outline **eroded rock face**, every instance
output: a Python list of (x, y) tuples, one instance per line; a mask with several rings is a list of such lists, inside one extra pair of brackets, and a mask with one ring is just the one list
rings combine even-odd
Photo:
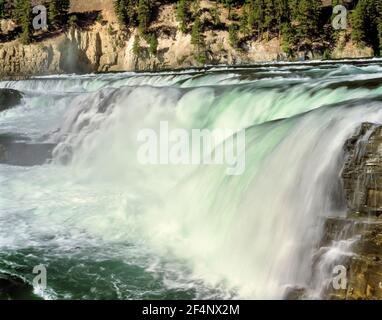
[(343, 265), (346, 269), (347, 289), (334, 289), (332, 285), (327, 287), (324, 293), (324, 298), (335, 299), (382, 299), (382, 162), (382, 125), (370, 123), (363, 123), (354, 135), (345, 144), (346, 160), (342, 174), (348, 210), (348, 218), (330, 218), (325, 221), (324, 236), (320, 245), (322, 253), (318, 259), (322, 261), (325, 253), (329, 248), (338, 247), (338, 257), (328, 267), (329, 271), (336, 265)]
[(17, 26), (16, 25), (11, 19), (0, 19), (0, 29), (1, 33), (5, 35), (15, 30)]
[(346, 197), (350, 215), (371, 216), (378, 216), (382, 214), (382, 126), (370, 123), (364, 123), (356, 134), (346, 142), (345, 149), (347, 156), (347, 160), (342, 174), (343, 178)]
[(328, 266), (328, 270), (334, 270), (335, 266), (344, 266), (346, 269), (346, 289), (335, 289), (331, 282), (325, 289), (323, 293), (323, 297), (329, 299), (343, 299), (352, 300), (359, 299), (378, 300), (382, 299), (382, 220), (377, 218), (359, 218), (331, 218), (326, 221), (325, 228), (325, 236), (321, 245), (321, 250), (337, 247), (337, 258)]

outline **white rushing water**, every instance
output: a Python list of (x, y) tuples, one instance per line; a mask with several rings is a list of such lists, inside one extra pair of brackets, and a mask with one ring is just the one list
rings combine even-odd
[[(198, 292), (195, 297), (282, 299), (288, 287), (310, 287), (312, 260), (322, 235), (322, 217), (346, 215), (340, 176), (343, 163), (343, 144), (363, 121), (382, 123), (382, 105), (377, 97), (382, 94), (382, 66), (376, 62), (357, 65), (336, 63), (323, 65), (256, 66), (248, 68), (216, 68), (212, 70), (157, 74), (117, 74), (45, 77), (22, 81), (0, 82), (0, 87), (16, 89), (24, 93), (23, 104), (0, 114), (0, 134), (26, 135), (34, 141), (56, 143), (52, 161), (42, 166), (26, 167), (0, 165), (0, 251), (14, 251), (26, 248), (57, 247), (66, 252), (71, 252), (81, 246), (100, 246), (105, 248), (119, 244), (130, 244), (133, 249), (119, 251), (118, 256), (143, 266), (148, 273), (165, 272), (163, 288), (214, 288), (219, 293)], [(241, 176), (226, 176), (224, 166), (168, 165), (142, 165), (137, 160), (137, 134), (142, 127), (157, 130), (160, 121), (168, 121), (171, 128), (196, 129), (246, 129), (246, 168)], [(320, 298), (321, 287), (316, 285), (309, 292), (312, 298)], [(321, 276), (323, 284), (327, 274)]]

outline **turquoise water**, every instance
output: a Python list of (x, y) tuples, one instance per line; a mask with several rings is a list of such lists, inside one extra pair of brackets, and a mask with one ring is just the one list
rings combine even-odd
[[(33, 78), (29, 80), (0, 82), (0, 88), (14, 88), (24, 95), (21, 105), (0, 114), (0, 138), (5, 135), (13, 137), (13, 143), (26, 142), (29, 146), (55, 144), (52, 156), (44, 164), (17, 166), (12, 163), (0, 163), (0, 274), (4, 277), (14, 276), (33, 286), (33, 267), (44, 264), (47, 271), (47, 289), (35, 287), (33, 295), (26, 289), (14, 297), (54, 299), (282, 299), (288, 287), (305, 287), (309, 298), (320, 298), (320, 283), (312, 283), (312, 260), (322, 232), (322, 217), (345, 215), (340, 175), (343, 161), (343, 144), (362, 122), (382, 122), (382, 64), (380, 60), (362, 61), (232, 67), (220, 67), (149, 74), (122, 73), (95, 75), (66, 75)], [(172, 129), (217, 129), (246, 130), (245, 169), (241, 176), (226, 176), (224, 166), (205, 165), (142, 165), (137, 160), (137, 133), (144, 128), (158, 129), (159, 122), (167, 121)], [(319, 281), (325, 282), (327, 275), (323, 274)]]

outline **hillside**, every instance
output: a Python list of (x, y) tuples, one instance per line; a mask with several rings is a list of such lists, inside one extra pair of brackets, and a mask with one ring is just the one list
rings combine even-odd
[[(335, 38), (330, 45), (330, 52), (313, 42), (309, 45), (303, 44), (293, 51), (285, 49), (285, 38), (275, 29), (271, 29), (259, 37), (255, 31), (253, 36), (247, 36), (244, 31), (231, 30), (231, 26), (239, 25), (246, 6), (239, 5), (227, 8), (224, 4), (206, 0), (200, 1), (197, 13), (202, 25), (199, 36), (203, 42), (203, 46), (195, 45), (192, 38), (195, 22), (189, 22), (186, 33), (180, 30), (180, 22), (177, 18), (177, 1), (160, 1), (152, 2), (153, 13), (148, 27), (143, 36), (137, 25), (123, 25), (116, 15), (113, 0), (102, 0), (91, 1), (71, 0), (69, 20), (73, 22), (65, 27), (45, 32), (35, 32), (32, 43), (23, 45), (17, 35), (20, 27), (10, 19), (2, 19), (2, 34), (0, 44), (0, 74), (6, 76), (71, 72), (97, 72), (131, 70), (151, 70), (181, 68), (211, 64), (242, 64), (263, 61), (327, 58), (363, 57), (372, 56), (374, 52), (368, 46), (358, 47), (351, 41), (351, 29), (337, 33)], [(151, 49), (150, 40), (146, 35), (154, 35), (156, 43), (155, 52)], [(215, 19), (219, 20), (219, 25), (214, 24)]]

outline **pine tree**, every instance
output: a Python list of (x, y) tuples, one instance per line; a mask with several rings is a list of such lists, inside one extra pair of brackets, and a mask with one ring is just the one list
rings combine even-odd
[(52, 0), (49, 1), (48, 12), (48, 17), (49, 25), (54, 29), (58, 27), (59, 27), (59, 14), (57, 5), (56, 1)]
[(382, 13), (382, 5), (380, 0), (359, 0), (354, 11), (352, 15), (352, 37), (355, 42), (361, 44), (366, 45), (370, 45), (373, 49), (375, 55), (379, 55), (381, 51), (381, 45), (382, 39), (381, 35)]
[[(321, 4), (315, 0), (300, 0), (296, 1), (292, 0), (290, 3), (293, 21), (292, 21), (294, 29), (292, 42), (296, 50), (306, 50), (311, 49), (312, 43), (320, 38), (322, 31), (322, 27), (320, 24)], [(292, 7), (297, 5), (297, 7)]]
[(127, 1), (127, 4), (125, 8), (126, 10), (126, 16), (127, 20), (126, 24), (131, 27), (135, 27), (138, 25), (137, 10), (137, 0), (124, 0), (125, 2)]
[(114, 11), (117, 17), (118, 22), (122, 26), (132, 27), (136, 27), (138, 25), (137, 12), (138, 11), (137, 6), (137, 0), (114, 0)]
[(364, 28), (363, 13), (364, 9), (362, 5), (362, 2), (359, 2), (352, 14), (351, 19), (352, 17), (352, 38), (355, 42), (360, 44), (362, 43), (365, 36)]
[(189, 20), (189, 0), (179, 0), (177, 4), (176, 16), (177, 20), (179, 23), (179, 28), (182, 33), (186, 33), (187, 29), (187, 24)]
[(5, 0), (0, 0), (0, 19), (4, 18), (5, 14)]
[(69, 11), (70, 5), (70, 0), (49, 0), (48, 11), (48, 16), (49, 24), (54, 28), (52, 29), (63, 27), (67, 24), (68, 20)]
[(203, 31), (202, 25), (199, 16), (196, 16), (192, 29), (191, 38), (191, 44), (195, 47), (196, 51), (196, 57), (197, 61), (201, 63), (205, 63), (206, 58), (205, 55), (205, 45)]
[(114, 11), (117, 17), (117, 19), (119, 23), (121, 26), (125, 26), (125, 25), (127, 21), (127, 14), (126, 12), (127, 4), (126, 0), (114, 0)]
[(138, 27), (141, 34), (145, 34), (147, 31), (149, 27), (151, 15), (150, 8), (150, 4), (149, 0), (139, 0), (138, 7), (138, 19), (139, 25)]
[(291, 21), (296, 20), (298, 20), (297, 19), (299, 15), (299, 1), (301, 0), (288, 0), (288, 9)]
[(20, 2), (18, 7), (19, 13), (18, 11), (18, 16), (20, 20), (22, 31), (20, 38), (22, 44), (30, 44), (32, 40), (32, 19), (33, 21), (31, 4), (30, 0), (20, 0)]
[(246, 3), (248, 18), (248, 22), (247, 20), (248, 26), (248, 28), (251, 34), (253, 33), (253, 28), (254, 30), (256, 22), (255, 11), (255, 4), (254, 0), (247, 0)]
[(263, 23), (261, 20), (261, 13), (263, 9), (259, 7), (255, 7), (256, 5), (260, 5), (262, 1), (259, 1), (255, 2), (255, 0), (246, 0), (243, 6), (243, 10), (240, 23), (240, 31), (246, 36), (251, 36), (256, 28), (259, 30)]
[(254, 7), (253, 15), (253, 19), (255, 24), (255, 26), (258, 31), (258, 38), (262, 39), (264, 24), (265, 24), (264, 20), (264, 12), (265, 4), (264, 0), (255, 0)]
[(247, 12), (244, 7), (240, 19), (240, 31), (244, 36), (248, 36), (249, 31), (248, 26), (248, 17)]
[(295, 38), (294, 30), (291, 26), (289, 22), (284, 22), (281, 26), (281, 44), (283, 52), (285, 52), (288, 56), (292, 56), (293, 54), (292, 46)]
[(275, 10), (273, 0), (265, 0), (264, 15), (264, 20), (263, 25), (267, 30), (267, 34), (268, 36), (274, 24)]
[(13, 20), (14, 20), (18, 23), (22, 22), (21, 21), (21, 17), (23, 12), (23, 8), (24, 2), (23, 0), (15, 0), (14, 2), (13, 11), (11, 15)]
[(250, 33), (250, 24), (249, 22), (251, 13), (251, 9), (248, 3), (248, 1), (246, 1), (242, 8), (242, 12), (240, 20), (240, 31), (244, 36), (248, 36)]
[(279, 35), (281, 34), (281, 30), (284, 24), (290, 22), (290, 15), (289, 11), (288, 0), (276, 0), (274, 1), (275, 15), (275, 19)]
[(315, 37), (321, 31), (319, 28), (319, 19), (321, 4), (314, 0), (300, 0), (298, 10), (298, 16), (297, 18), (299, 23), (299, 27), (298, 29), (300, 33), (301, 37)]
[(149, 46), (149, 51), (150, 55), (155, 56), (157, 54), (158, 44), (158, 40), (155, 34), (153, 32), (149, 37), (149, 42), (148, 40)]
[(132, 51), (134, 56), (138, 59), (139, 58), (141, 54), (140, 39), (139, 35), (135, 35)]
[(138, 70), (139, 66), (138, 64), (139, 60), (141, 57), (141, 49), (142, 51), (140, 44), (140, 38), (139, 34), (136, 34), (134, 38), (134, 41), (132, 51), (134, 57), (135, 69)]
[(237, 27), (235, 25), (231, 24), (229, 27), (229, 41), (231, 46), (236, 49), (239, 45), (239, 40), (237, 31)]

